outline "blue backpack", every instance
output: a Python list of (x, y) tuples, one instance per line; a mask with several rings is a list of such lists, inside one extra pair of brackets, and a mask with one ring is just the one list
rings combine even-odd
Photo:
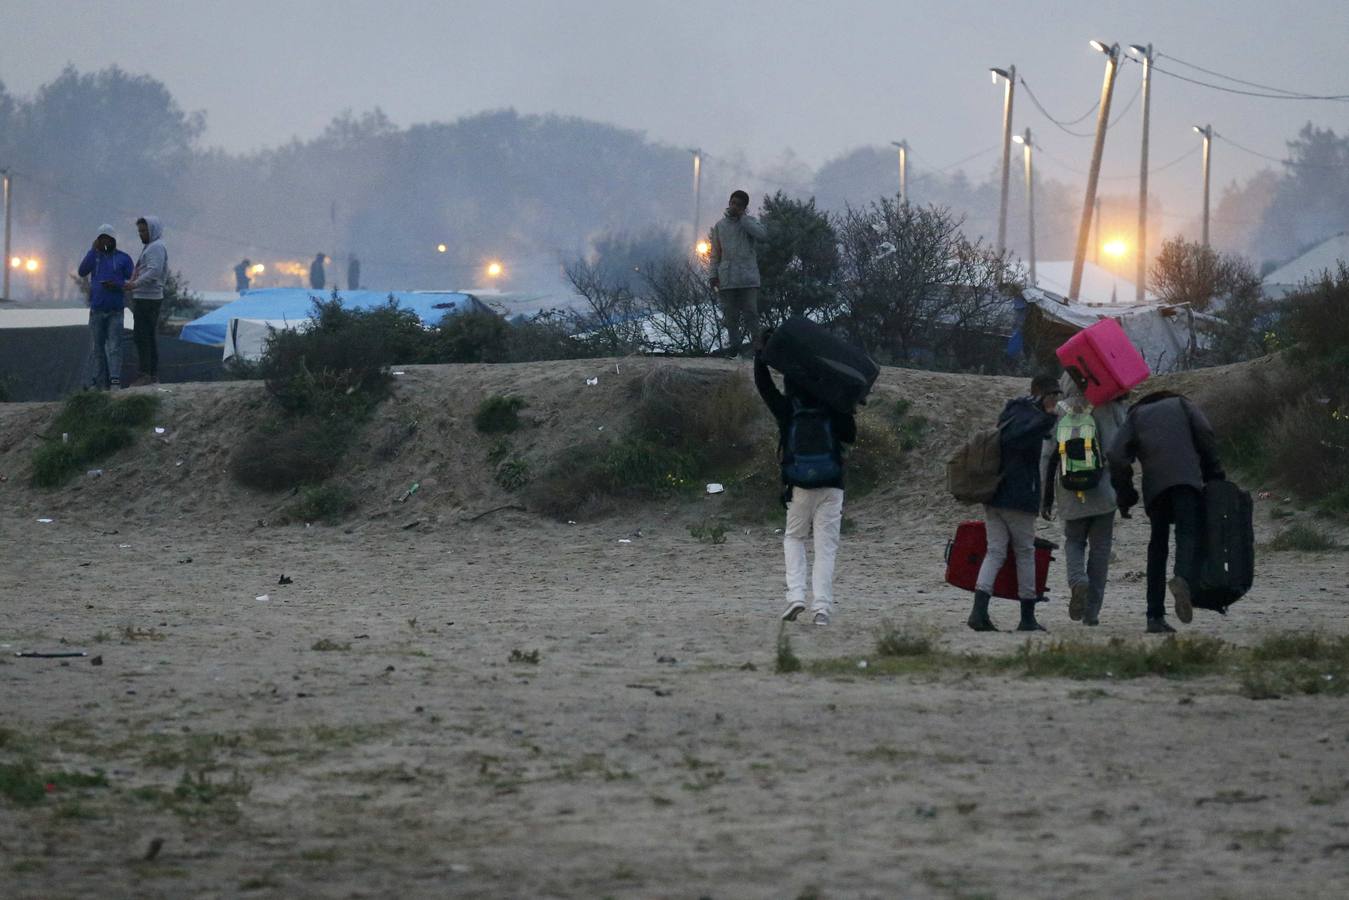
[(783, 479), (787, 484), (807, 488), (827, 486), (838, 481), (842, 477), (843, 467), (841, 448), (834, 437), (830, 412), (823, 408), (806, 406), (793, 397), (791, 418), (784, 439), (781, 462)]

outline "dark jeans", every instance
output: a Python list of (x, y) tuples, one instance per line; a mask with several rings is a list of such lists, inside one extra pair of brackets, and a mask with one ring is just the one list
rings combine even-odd
[(725, 327), (728, 333), (728, 350), (733, 353), (739, 350), (746, 336), (757, 349), (759, 340), (759, 321), (757, 303), (759, 291), (758, 286), (748, 288), (723, 288), (717, 291), (722, 308)]
[(158, 377), (157, 326), (162, 300), (138, 298), (133, 300), (133, 315), (134, 319), (133, 336), (138, 358), (138, 368), (142, 376)]
[(1197, 585), (1199, 540), (1203, 523), (1202, 493), (1193, 487), (1181, 485), (1164, 490), (1147, 509), (1151, 527), (1151, 535), (1147, 553), (1147, 617), (1152, 618), (1164, 618), (1167, 581), (1167, 563), (1171, 526), (1174, 525), (1176, 549), (1174, 573), (1186, 580), (1193, 590)]
[(91, 352), (93, 360), (93, 386), (102, 389), (119, 385), (122, 365), (122, 342), (123, 310), (91, 310), (89, 320), (91, 335)]

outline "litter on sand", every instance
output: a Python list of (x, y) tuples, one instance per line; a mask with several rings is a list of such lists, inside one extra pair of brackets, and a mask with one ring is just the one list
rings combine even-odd
[(706, 492), (709, 494), (718, 494), (724, 492), (724, 486), (719, 483), (710, 483), (706, 485)]
[(37, 522), (45, 524), (49, 524), (55, 521), (51, 518), (47, 518), (38, 518)]
[(255, 601), (260, 602), (269, 602), (270, 598), (269, 594), (263, 594), (255, 597)]
[(166, 433), (166, 429), (161, 426), (154, 426), (154, 433), (158, 435), (162, 435)]
[(599, 380), (598, 377), (588, 377), (585, 383), (589, 386), (593, 386), (597, 385)]
[(405, 371), (401, 370), (393, 370), (392, 374), (397, 376), (406, 375)]
[(631, 539), (620, 539), (619, 538), (618, 543), (629, 544), (633, 543)]
[(86, 651), (67, 651), (53, 652), (31, 651), (24, 651), (13, 654), (17, 657), (26, 658), (66, 658), (85, 657), (88, 655)]
[(104, 470), (100, 468), (101, 469), (92, 469), (87, 471), (87, 476), (96, 478), (100, 477), (104, 474)]

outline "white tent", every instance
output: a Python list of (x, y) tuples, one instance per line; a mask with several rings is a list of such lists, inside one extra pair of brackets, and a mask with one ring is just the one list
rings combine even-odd
[(313, 319), (306, 318), (298, 320), (271, 319), (230, 318), (227, 324), (223, 356), (224, 361), (235, 357), (248, 361), (255, 361), (262, 357), (266, 341), (272, 332), (284, 330), (304, 331), (313, 324)]
[[(1134, 304), (1136, 297), (1136, 283), (1094, 263), (1085, 261), (1078, 304)], [(1036, 263), (1036, 286), (1063, 298), (1069, 297), (1073, 260), (1052, 260)], [(1160, 298), (1151, 292), (1145, 292), (1145, 302), (1151, 304), (1160, 303)]]

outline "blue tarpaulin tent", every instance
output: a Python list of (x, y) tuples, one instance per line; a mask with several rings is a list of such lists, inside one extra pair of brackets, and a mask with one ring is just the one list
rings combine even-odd
[[(230, 320), (262, 320), (270, 323), (303, 322), (313, 313), (315, 299), (330, 300), (332, 293), (295, 288), (274, 288), (245, 291), (240, 299), (224, 305), (184, 326), (180, 336), (182, 340), (212, 346), (224, 346)], [(444, 316), (468, 312), (493, 312), (490, 308), (470, 294), (450, 292), (360, 291), (347, 291), (336, 294), (346, 309), (372, 309), (382, 306), (392, 297), (400, 308), (413, 311), (428, 328), (437, 325)]]

